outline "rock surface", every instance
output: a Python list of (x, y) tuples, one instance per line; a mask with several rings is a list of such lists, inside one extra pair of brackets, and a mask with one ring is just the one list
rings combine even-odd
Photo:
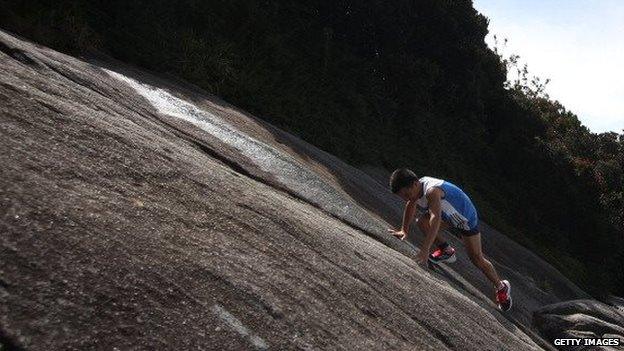
[[(546, 306), (535, 311), (535, 323), (543, 335), (549, 339), (562, 338), (575, 338), (580, 337), (589, 338), (619, 338), (621, 342), (621, 347), (603, 347), (602, 350), (624, 350), (624, 311), (620, 299), (614, 298), (611, 305), (594, 300), (586, 299), (567, 301)], [(566, 350), (593, 350), (597, 348), (593, 347), (572, 347), (562, 348)]]
[(544, 305), (587, 296), (547, 263), (487, 225), (482, 226), (485, 253), (513, 285), (514, 307), (510, 313), (501, 314), (492, 302), (492, 288), (460, 251), (458, 263), (432, 270), (414, 263), (415, 248), (388, 235), (385, 229), (400, 222), (401, 204), (378, 180), (303, 141), (249, 115), (187, 83), (164, 79), (110, 60), (85, 62), (0, 32), (0, 343), (14, 350), (152, 349), (279, 350), (297, 349), (438, 350), (531, 350), (552, 347), (531, 328), (532, 311)]

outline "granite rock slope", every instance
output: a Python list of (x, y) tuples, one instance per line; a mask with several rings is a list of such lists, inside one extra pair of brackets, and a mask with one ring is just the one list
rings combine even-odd
[(379, 181), (342, 161), (184, 82), (165, 79), (110, 60), (78, 60), (0, 31), (0, 310), (0, 343), (10, 350), (158, 349), (271, 350), (361, 349), (378, 350), (530, 350), (550, 347), (531, 326), (532, 311), (544, 305), (586, 295), (544, 261), (488, 226), (483, 227), (486, 252), (514, 285), (515, 309), (507, 315), (499, 312), (491, 300), (491, 288), (463, 255), (455, 265), (432, 270), (414, 263), (415, 248), (388, 235), (386, 229), (400, 220), (401, 204)]

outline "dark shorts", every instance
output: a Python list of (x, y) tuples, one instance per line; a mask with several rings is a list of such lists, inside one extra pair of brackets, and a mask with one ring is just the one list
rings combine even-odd
[[(459, 238), (463, 236), (470, 237), (468, 236), (473, 236), (480, 233), (480, 232), (477, 226), (475, 224), (475, 227), (471, 229), (466, 230), (468, 229), (459, 228), (446, 221), (442, 221), (448, 226), (447, 230)], [(426, 210), (428, 211), (423, 212), (420, 216), (428, 216), (430, 211)]]
[(475, 235), (480, 233), (480, 231), (476, 228), (469, 230), (462, 229), (455, 227), (451, 226), (448, 230), (450, 232), (454, 235), (460, 238), (463, 236), (467, 237)]

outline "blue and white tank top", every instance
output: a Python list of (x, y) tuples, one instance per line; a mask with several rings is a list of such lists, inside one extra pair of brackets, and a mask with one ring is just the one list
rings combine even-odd
[(478, 222), (478, 218), (476, 209), (469, 197), (457, 186), (447, 181), (431, 177), (423, 177), (418, 180), (422, 185), (422, 196), (417, 201), (417, 206), (424, 211), (428, 210), (429, 206), (426, 196), (427, 192), (434, 187), (439, 187), (444, 191), (444, 195), (441, 200), (441, 212), (443, 220), (457, 228), (465, 230), (472, 230), (476, 229)]

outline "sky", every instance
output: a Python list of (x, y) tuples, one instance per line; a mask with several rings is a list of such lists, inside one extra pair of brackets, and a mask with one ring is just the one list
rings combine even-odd
[(522, 64), (527, 63), (530, 74), (545, 79), (551, 79), (546, 91), (552, 99), (560, 101), (566, 108), (577, 115), (582, 123), (593, 132), (615, 131), (622, 134), (624, 127), (624, 0), (474, 0), (474, 7), (490, 20), (489, 29), (490, 33), (486, 39), (489, 45), (493, 45), (493, 35), (497, 35), (498, 39), (507, 38), (508, 42), (504, 50), (505, 55), (518, 54)]

